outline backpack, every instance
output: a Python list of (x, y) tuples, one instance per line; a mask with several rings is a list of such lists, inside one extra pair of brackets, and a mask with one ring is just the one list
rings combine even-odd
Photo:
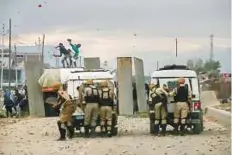
[(109, 88), (106, 92), (106, 89), (105, 92), (102, 88), (102, 91), (101, 98), (106, 100), (110, 99), (110, 92), (109, 94), (110, 90)]

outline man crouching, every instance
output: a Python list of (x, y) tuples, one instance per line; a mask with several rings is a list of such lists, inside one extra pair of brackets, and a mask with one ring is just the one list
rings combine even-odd
[(62, 89), (58, 91), (59, 96), (62, 98), (61, 101), (61, 107), (59, 119), (57, 123), (60, 134), (60, 138), (57, 140), (61, 141), (66, 139), (66, 129), (68, 132), (68, 136), (70, 139), (73, 138), (74, 134), (74, 129), (72, 125), (72, 115), (75, 111), (76, 107), (74, 103), (72, 102), (70, 97), (67, 93), (67, 92)]

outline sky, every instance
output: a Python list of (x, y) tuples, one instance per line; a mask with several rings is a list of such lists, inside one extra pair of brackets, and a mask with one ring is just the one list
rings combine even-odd
[[(52, 47), (62, 42), (69, 48), (66, 39), (70, 38), (77, 43), (81, 43), (81, 55), (85, 57), (92, 57), (99, 56), (102, 61), (108, 60), (110, 66), (115, 66), (117, 56), (132, 56), (142, 58), (144, 62), (145, 70), (146, 74), (156, 69), (156, 62), (159, 61), (159, 67), (172, 63), (185, 63), (189, 59), (193, 59), (200, 57), (208, 60), (210, 48), (210, 34), (214, 34), (214, 46), (215, 60), (220, 60), (222, 64), (222, 71), (230, 71), (231, 55), (230, 53), (231, 49), (230, 31), (231, 23), (231, 7), (230, 0), (177, 0), (173, 1), (167, 0), (119, 0), (115, 1), (103, 0), (36, 0), (0, 0), (0, 24), (3, 23), (8, 27), (8, 19), (12, 18), (12, 42), (18, 46), (34, 46), (36, 41), (38, 44), (38, 37), (46, 34), (45, 44), (47, 52), (50, 50), (55, 51)], [(178, 38), (178, 57), (175, 59), (175, 38)], [(9, 42), (6, 36), (5, 43)], [(40, 3), (43, 7), (37, 7)]]

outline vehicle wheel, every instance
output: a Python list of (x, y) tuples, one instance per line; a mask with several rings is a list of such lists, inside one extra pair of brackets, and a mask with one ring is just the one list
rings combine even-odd
[(200, 123), (198, 124), (193, 124), (193, 132), (196, 134), (200, 134), (201, 132), (202, 130), (203, 132), (203, 116), (202, 109), (201, 111), (198, 118), (200, 119)]
[(200, 118), (201, 122), (201, 131), (205, 130), (204, 129), (203, 120), (203, 110), (201, 110), (201, 118), (200, 116), (201, 120)]
[(202, 130), (201, 123), (199, 124), (194, 124), (193, 127), (193, 132), (196, 134), (200, 134)]
[(113, 114), (112, 119), (112, 123), (111, 130), (112, 136), (116, 136), (118, 133), (117, 121), (117, 117), (116, 114)]

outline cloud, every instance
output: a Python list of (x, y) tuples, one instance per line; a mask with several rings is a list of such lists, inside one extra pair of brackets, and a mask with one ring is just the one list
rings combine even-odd
[[(15, 33), (43, 33), (54, 32), (60, 29), (66, 29), (73, 33), (77, 31), (86, 31), (93, 30), (98, 28), (109, 31), (124, 30), (146, 30), (153, 35), (158, 36), (163, 36), (167, 37), (174, 36), (182, 37), (199, 36), (205, 36), (213, 33), (220, 37), (230, 37), (230, 0), (204, 0), (205, 1), (197, 0), (177, 0), (173, 1), (165, 0), (136, 0), (138, 1), (130, 0), (125, 1), (123, 0), (114, 1), (102, 0), (95, 0), (94, 2), (91, 0), (80, 1), (74, 0), (64, 1), (50, 0), (46, 0), (47, 4), (43, 4), (43, 0), (24, 1), (26, 0), (8, 0), (1, 3), (2, 9), (0, 19), (7, 20), (10, 16), (16, 25), (20, 25), (15, 29)], [(43, 6), (40, 8), (37, 7), (41, 2)]]
[[(110, 1), (108, 0), (86, 0), (82, 1), (76, 0), (61, 1), (55, 0), (46, 0), (46, 4), (41, 0), (32, 0), (28, 1), (22, 0), (0, 0), (0, 21), (4, 22), (8, 27), (8, 19), (12, 17), (12, 33), (13, 44), (22, 45), (34, 45), (38, 41), (38, 37), (45, 33), (46, 37), (45, 44), (54, 46), (60, 42), (64, 42), (68, 49), (69, 47), (65, 39), (71, 38), (76, 42), (82, 44), (81, 53), (84, 56), (100, 56), (102, 60), (113, 60), (118, 56), (148, 56), (145, 62), (148, 67), (150, 64), (155, 65), (158, 59), (161, 65), (166, 63), (166, 61), (171, 61), (175, 54), (175, 38), (178, 37), (178, 55), (182, 55), (184, 61), (184, 55), (194, 57), (205, 53), (208, 55), (210, 47), (210, 41), (209, 36), (212, 32), (215, 36), (214, 43), (215, 51), (217, 48), (226, 49), (230, 47), (230, 31), (231, 25), (230, 0), (177, 0), (173, 1), (167, 0), (125, 0)], [(42, 8), (38, 8), (38, 4), (42, 4)]]

